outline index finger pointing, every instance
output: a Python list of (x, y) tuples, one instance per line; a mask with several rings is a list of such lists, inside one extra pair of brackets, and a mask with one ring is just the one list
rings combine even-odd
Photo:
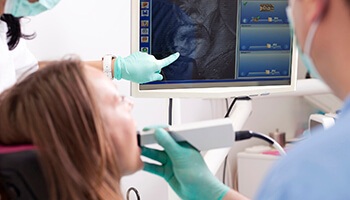
[(180, 53), (176, 52), (178, 53), (175, 53), (163, 59), (159, 60), (158, 61), (158, 68), (159, 70), (169, 65), (178, 59), (180, 55)]

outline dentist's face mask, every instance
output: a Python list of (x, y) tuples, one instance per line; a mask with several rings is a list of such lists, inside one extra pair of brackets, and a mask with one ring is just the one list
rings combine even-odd
[(27, 0), (6, 0), (6, 2), (4, 12), (6, 14), (11, 14), (16, 17), (30, 16), (34, 16), (39, 14), (47, 10), (49, 10), (53, 8), (60, 0), (40, 0), (36, 2), (32, 3), (31, 3)]
[[(311, 27), (309, 29), (305, 42), (303, 52), (302, 51), (298, 42), (297, 43), (297, 48), (298, 46), (300, 56), (305, 66), (312, 76), (316, 78), (321, 79), (321, 78), (316, 69), (313, 61), (310, 55), (313, 40), (316, 32), (319, 25), (320, 20), (320, 16), (316, 21), (312, 23)], [(295, 0), (292, 1), (292, 2), (286, 9), (287, 16), (289, 20), (290, 29), (294, 32), (294, 27), (295, 27), (292, 9)]]

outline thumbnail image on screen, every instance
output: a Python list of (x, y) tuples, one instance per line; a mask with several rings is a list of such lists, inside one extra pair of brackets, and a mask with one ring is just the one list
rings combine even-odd
[(250, 0), (157, 0), (140, 0), (140, 51), (150, 53), (159, 60), (179, 51), (181, 55), (177, 61), (162, 70), (164, 80), (140, 85), (145, 89), (161, 88), (165, 84), (174, 84), (181, 85), (185, 88), (194, 87), (196, 83), (204, 83), (197, 87), (222, 86), (282, 85), (290, 83), (291, 61), (291, 47), (292, 41), (285, 9), (288, 4), (288, 0), (268, 0), (264, 1)]

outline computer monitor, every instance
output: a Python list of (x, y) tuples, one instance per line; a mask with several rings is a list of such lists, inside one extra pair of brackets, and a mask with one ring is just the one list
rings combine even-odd
[(296, 85), (297, 53), (285, 10), (288, 4), (288, 0), (179, 0), (132, 0), (132, 52), (141, 51), (154, 55), (157, 59), (161, 59), (179, 51), (181, 55), (178, 60), (161, 71), (165, 80), (142, 84), (132, 84), (132, 95), (136, 97), (199, 98), (222, 98), (244, 96), (262, 96), (280, 92), (286, 92), (294, 90)]

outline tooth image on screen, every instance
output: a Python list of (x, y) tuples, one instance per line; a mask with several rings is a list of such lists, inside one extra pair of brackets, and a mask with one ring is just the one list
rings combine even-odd
[(260, 11), (274, 11), (274, 5), (272, 4), (260, 4)]

